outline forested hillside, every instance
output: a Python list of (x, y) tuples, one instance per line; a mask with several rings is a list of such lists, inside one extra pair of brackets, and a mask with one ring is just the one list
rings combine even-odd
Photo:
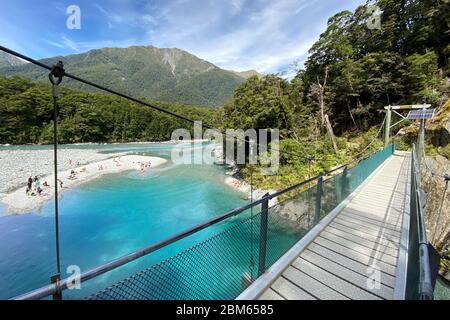
[[(238, 87), (234, 96), (225, 106), (223, 113), (226, 127), (249, 128), (281, 128), (281, 150), (317, 157), (326, 160), (315, 161), (313, 169), (315, 174), (340, 162), (347, 161), (367, 145), (377, 134), (384, 117), (383, 107), (388, 105), (430, 103), (435, 108), (440, 108), (446, 100), (449, 92), (450, 17), (450, 2), (446, 0), (379, 0), (369, 2), (376, 4), (382, 11), (379, 30), (368, 28), (367, 23), (370, 17), (367, 5), (361, 6), (354, 12), (340, 12), (329, 19), (327, 28), (309, 51), (309, 58), (291, 82), (276, 76), (268, 76), (260, 79), (253, 77)], [(284, 186), (307, 176), (307, 165), (303, 160), (282, 153), (281, 177), (259, 177), (256, 182), (263, 186), (275, 185)], [(427, 141), (445, 151), (447, 142), (437, 139)], [(405, 148), (409, 141), (397, 140)], [(382, 145), (381, 140), (371, 146), (378, 147)], [(394, 135), (402, 128), (398, 126), (394, 130)], [(369, 147), (368, 152), (375, 150)]]
[[(59, 143), (99, 142), (163, 141), (170, 140), (172, 131), (178, 128), (190, 128), (189, 124), (155, 111), (147, 107), (135, 104), (121, 98), (98, 93), (88, 93), (60, 87), (59, 132)], [(50, 85), (37, 84), (18, 77), (8, 78), (0, 77), (0, 144), (52, 143), (53, 108)], [(194, 119), (203, 120), (214, 124), (216, 120), (216, 113), (215, 109), (203, 107), (185, 106), (179, 104), (157, 103), (162, 107)]]

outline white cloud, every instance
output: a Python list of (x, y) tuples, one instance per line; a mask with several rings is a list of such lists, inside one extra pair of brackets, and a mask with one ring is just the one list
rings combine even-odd
[[(177, 6), (169, 5), (159, 9), (152, 8), (153, 16), (164, 22), (163, 29), (159, 32), (149, 31), (148, 42), (157, 46), (176, 47), (189, 51), (204, 59), (212, 62), (223, 68), (241, 71), (251, 69), (266, 73), (279, 72), (281, 68), (292, 63), (300, 57), (304, 57), (317, 36), (315, 33), (299, 28), (299, 23), (297, 15), (317, 1), (295, 0), (281, 0), (262, 3), (257, 10), (249, 10), (244, 14), (246, 2), (241, 0), (237, 0), (218, 5), (207, 2), (203, 3), (201, 11), (188, 7), (192, 4), (181, 4), (177, 1)], [(234, 16), (238, 11), (238, 26), (228, 25), (236, 23), (226, 14), (227, 10)], [(208, 17), (219, 17), (219, 20), (215, 19)]]
[(124, 39), (119, 41), (115, 40), (110, 40), (88, 41), (77, 41), (73, 40), (68, 36), (64, 34), (60, 36), (60, 42), (46, 39), (42, 40), (55, 47), (68, 49), (72, 50), (76, 52), (81, 52), (90, 50), (95, 49), (109, 47), (128, 47), (134, 45), (143, 45), (139, 41), (134, 38)]
[[(100, 27), (98, 38), (109, 40), (87, 41), (76, 41), (63, 34), (58, 40), (47, 38), (46, 42), (54, 47), (70, 49), (76, 52), (102, 47), (123, 47), (131, 45), (153, 45), (159, 47), (176, 47), (190, 52), (223, 68), (240, 71), (252, 69), (265, 73), (294, 72), (292, 64), (296, 61), (301, 65), (307, 57), (309, 49), (324, 29), (329, 16), (337, 11), (354, 8), (365, 0), (354, 0), (343, 2), (339, 0), (320, 1), (316, 0), (231, 0), (227, 1), (211, 0), (156, 0), (137, 5), (121, 0), (108, 2), (108, 8), (97, 4), (93, 4), (97, 14), (96, 23), (108, 25), (113, 31), (108, 33)], [(84, 39), (78, 35), (76, 39)]]
[(78, 45), (72, 40), (66, 36), (64, 35), (62, 35), (62, 42), (64, 46), (73, 50), (77, 52), (81, 51), (80, 50)]

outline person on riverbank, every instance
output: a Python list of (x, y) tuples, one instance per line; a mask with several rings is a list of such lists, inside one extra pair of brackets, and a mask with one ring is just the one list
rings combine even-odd
[(73, 170), (71, 170), (70, 176), (67, 178), (71, 180), (76, 180), (77, 178), (76, 174), (78, 173)]
[(40, 180), (38, 176), (35, 176), (34, 180), (35, 188), (40, 187)]

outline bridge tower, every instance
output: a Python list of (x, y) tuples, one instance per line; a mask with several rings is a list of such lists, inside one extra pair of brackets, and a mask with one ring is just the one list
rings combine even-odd
[[(391, 129), (402, 122), (406, 120), (420, 120), (420, 125), (418, 137), (417, 150), (418, 163), (420, 163), (424, 150), (425, 123), (426, 119), (431, 119), (434, 115), (434, 109), (428, 110), (431, 106), (430, 104), (423, 104), (421, 105), (410, 105), (388, 106), (384, 107), (386, 111), (385, 126), (384, 144), (385, 148), (389, 145), (390, 141), (390, 135)], [(392, 112), (396, 114), (401, 117), (401, 120), (392, 125), (391, 126)], [(407, 116), (403, 116), (400, 112), (408, 109), (409, 112)]]

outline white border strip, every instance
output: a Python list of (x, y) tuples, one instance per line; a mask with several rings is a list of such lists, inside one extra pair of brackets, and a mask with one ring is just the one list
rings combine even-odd
[(343, 201), (325, 217), (300, 240), (287, 252), (278, 260), (261, 276), (237, 297), (236, 300), (256, 300), (275, 281), (309, 245), (328, 225), (348, 204), (361, 190), (387, 163), (391, 159), (392, 155), (391, 155), (357, 188)]
[(393, 298), (395, 300), (405, 300), (406, 289), (408, 257), (409, 243), (410, 210), (410, 198), (411, 176), (411, 171), (412, 159), (410, 154), (409, 157), (409, 162), (407, 174), (407, 180), (405, 188), (404, 209), (401, 237), (399, 247), (399, 253), (396, 271), (396, 275)]

